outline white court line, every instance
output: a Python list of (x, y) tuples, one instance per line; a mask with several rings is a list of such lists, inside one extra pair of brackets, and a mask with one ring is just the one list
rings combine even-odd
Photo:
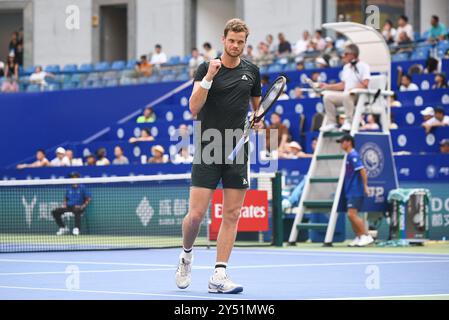
[(218, 297), (201, 296), (191, 295), (162, 294), (158, 293), (131, 292), (127, 292), (113, 291), (91, 290), (80, 290), (82, 289), (73, 290), (57, 288), (52, 288), (30, 287), (8, 286), (0, 286), (0, 289), (26, 290), (43, 291), (55, 291), (59, 292), (80, 293), (108, 294), (113, 295), (127, 295), (142, 296), (165, 297), (174, 297), (183, 299), (190, 298), (206, 299), (215, 300), (247, 300), (249, 299), (233, 298), (223, 298), (223, 294)]
[(414, 298), (435, 297), (439, 297), (448, 296), (449, 298), (449, 293), (445, 294), (433, 294), (413, 295), (402, 295), (382, 296), (377, 296), (357, 297), (353, 297), (333, 298), (326, 298), (320, 299), (321, 298), (312, 299), (308, 299), (311, 300), (360, 300), (381, 299), (391, 299), (410, 298)]
[[(252, 265), (234, 266), (230, 267), (231, 270), (238, 269), (259, 269), (282, 268), (311, 267), (324, 267), (347, 266), (376, 265), (412, 264), (421, 264), (444, 263), (449, 263), (449, 259), (445, 260), (430, 260), (390, 261), (352, 262), (330, 263), (316, 263), (294, 264), (263, 265)], [(107, 270), (80, 270), (80, 273), (102, 273), (125, 272), (139, 272), (162, 271), (176, 270), (173, 266), (171, 268), (153, 269), (129, 269)], [(0, 276), (9, 276), (32, 275), (66, 274), (66, 272), (60, 271), (43, 271), (45, 272), (0, 273)], [(211, 270), (214, 268), (210, 266), (193, 266), (194, 270)]]
[(134, 266), (157, 267), (172, 267), (176, 264), (156, 264), (136, 263), (114, 262), (109, 262), (87, 261), (77, 261), (55, 260), (43, 260), (23, 259), (0, 259), (0, 262), (16, 262), (33, 263), (37, 263), (60, 264), (78, 264), (101, 265), (111, 265)]
[(384, 253), (347, 253), (346, 251), (334, 252), (318, 252), (284, 251), (269, 251), (271, 250), (263, 251), (255, 251), (237, 250), (233, 250), (232, 254), (238, 253), (243, 254), (248, 253), (258, 255), (265, 255), (269, 254), (275, 255), (298, 256), (324, 256), (347, 257), (373, 257), (396, 258), (403, 258), (426, 259), (448, 259), (449, 255), (444, 255), (444, 254), (432, 256), (432, 255), (427, 256), (423, 256), (424, 254), (416, 253), (418, 254)]

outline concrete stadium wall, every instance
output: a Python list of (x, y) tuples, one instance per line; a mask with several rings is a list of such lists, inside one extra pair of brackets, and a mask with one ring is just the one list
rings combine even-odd
[(161, 44), (164, 52), (168, 55), (179, 55), (184, 54), (185, 49), (184, 38), (184, 29), (186, 4), (186, 0), (137, 0), (137, 56), (143, 54), (147, 54), (154, 51), (154, 45), (157, 43)]
[(250, 27), (251, 33), (249, 43), (256, 46), (259, 41), (264, 40), (267, 34), (273, 34), (277, 44), (277, 34), (283, 31), (287, 38), (293, 46), (302, 36), (302, 32), (306, 29), (310, 31), (319, 28), (322, 22), (322, 10), (321, 1), (311, 0), (244, 0), (243, 5), (244, 18)]
[(430, 27), (430, 20), (431, 16), (435, 14), (440, 17), (440, 21), (446, 25), (449, 29), (449, 6), (447, 0), (422, 0), (420, 3), (420, 11), (421, 17), (420, 22), (421, 32), (427, 31)]
[[(92, 12), (91, 0), (40, 0), (34, 1), (33, 24), (33, 34), (34, 38), (33, 55), (33, 64), (39, 64), (43, 65), (54, 64), (83, 63), (92, 61), (91, 38), (92, 31), (91, 24), (91, 10)], [(67, 17), (66, 10), (68, 5), (75, 5), (79, 7), (80, 11), (80, 30), (71, 30), (65, 26)]]

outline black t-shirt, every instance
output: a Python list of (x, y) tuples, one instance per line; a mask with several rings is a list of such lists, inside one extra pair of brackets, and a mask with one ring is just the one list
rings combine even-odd
[[(207, 146), (216, 150), (216, 148), (222, 149), (223, 160), (226, 153), (233, 149), (242, 135), (248, 113), (250, 98), (261, 96), (261, 86), (260, 73), (258, 67), (249, 61), (241, 58), (241, 63), (236, 67), (232, 69), (227, 68), (223, 65), (214, 78), (211, 89), (209, 90), (207, 100), (198, 115), (197, 119), (201, 126), (201, 142), (196, 135), (195, 143), (196, 147), (195, 156), (199, 155), (201, 150)], [(194, 81), (201, 81), (207, 73), (209, 62), (204, 62), (199, 66), (195, 76)], [(216, 140), (207, 135), (203, 135), (207, 129), (217, 129), (222, 139)], [(242, 129), (239, 131), (233, 131), (234, 137), (231, 139), (225, 136), (226, 129)], [(194, 127), (197, 135), (198, 133), (198, 127)]]
[[(261, 88), (260, 73), (258, 67), (246, 59), (241, 59), (241, 63), (236, 67), (232, 69), (227, 68), (223, 65), (214, 78), (212, 86), (208, 94), (207, 99), (196, 120), (201, 121), (202, 132), (207, 129), (214, 128), (224, 133), (225, 129), (243, 129), (247, 116), (250, 97), (257, 97), (261, 96)], [(194, 81), (201, 81), (207, 73), (209, 63), (205, 62), (199, 66), (195, 76)]]
[(291, 44), (287, 41), (284, 42), (279, 44), (278, 49), (279, 53), (281, 53), (281, 54), (286, 52), (291, 53), (292, 49), (291, 51)]

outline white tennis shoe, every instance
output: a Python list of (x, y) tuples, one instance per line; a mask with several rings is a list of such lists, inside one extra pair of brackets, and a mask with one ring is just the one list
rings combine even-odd
[(368, 246), (374, 243), (374, 240), (371, 235), (362, 235), (360, 238), (360, 240), (357, 245), (359, 247), (363, 247)]
[(352, 242), (348, 244), (348, 247), (357, 247), (359, 243), (360, 239), (360, 237), (356, 237)]
[(178, 266), (175, 277), (177, 287), (181, 289), (185, 289), (190, 285), (191, 281), (191, 274), (193, 258), (193, 256), (190, 262), (184, 258), (180, 256)]
[(214, 276), (212, 276), (209, 281), (208, 288), (208, 292), (211, 293), (235, 294), (239, 293), (243, 291), (243, 286), (236, 284), (230, 279), (227, 276), (223, 278), (217, 278)]
[(59, 236), (69, 233), (69, 230), (66, 226), (65, 228), (61, 228), (57, 231), (56, 235)]

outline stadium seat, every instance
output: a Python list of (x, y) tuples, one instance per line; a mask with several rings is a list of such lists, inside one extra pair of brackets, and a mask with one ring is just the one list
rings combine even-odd
[(111, 66), (112, 70), (114, 70), (119, 71), (125, 69), (126, 65), (126, 62), (121, 60), (117, 61), (114, 61), (112, 64), (112, 68)]
[(37, 92), (41, 91), (40, 88), (40, 86), (36, 84), (30, 84), (28, 87), (27, 85), (26, 92)]
[(99, 62), (94, 65), (94, 71), (103, 72), (108, 71), (110, 68), (110, 64), (107, 62)]
[(174, 81), (176, 77), (175, 74), (167, 74), (169, 75), (164, 75), (161, 80), (163, 82), (169, 82)]
[(25, 67), (24, 74), (26, 75), (30, 75), (30, 74), (34, 73), (35, 70), (35, 66), (30, 66), (26, 68)]
[(126, 69), (134, 69), (136, 65), (137, 61), (138, 60), (129, 60), (126, 65)]
[(52, 73), (56, 73), (55, 74), (60, 72), (60, 66), (58, 65), (49, 65), (44, 68), (45, 73), (46, 72)]
[(93, 69), (93, 65), (90, 63), (84, 63), (86, 64), (81, 64), (80, 68), (79, 69), (80, 72), (89, 73), (87, 72), (91, 72), (95, 69)]
[(188, 73), (183, 73), (179, 74), (176, 78), (177, 81), (187, 81), (191, 78), (190, 77)]
[(394, 54), (392, 57), (392, 61), (394, 62), (398, 62), (405, 61), (409, 60), (410, 54), (406, 52), (401, 52), (403, 53)]
[(412, 53), (411, 58), (413, 60), (428, 59), (430, 54), (431, 48), (432, 47), (419, 47)]
[(189, 62), (192, 56), (190, 55), (184, 55), (186, 56), (182, 57), (180, 63), (183, 64), (189, 64)]
[(278, 64), (274, 64), (270, 66), (269, 66), (267, 71), (269, 72), (267, 73), (277, 73), (282, 72), (282, 67), (283, 69), (282, 65)]
[(65, 73), (74, 73), (78, 71), (78, 66), (75, 64), (67, 64), (69, 65), (65, 65), (62, 70)]
[(310, 61), (306, 62), (305, 61), (304, 67), (306, 70), (315, 69), (316, 67), (315, 63)]
[(75, 89), (78, 88), (78, 83), (74, 82), (66, 82), (68, 83), (63, 83), (62, 85), (62, 89), (65, 90)]
[(177, 65), (181, 63), (181, 59), (180, 56), (174, 56), (170, 57), (167, 63), (169, 65)]

